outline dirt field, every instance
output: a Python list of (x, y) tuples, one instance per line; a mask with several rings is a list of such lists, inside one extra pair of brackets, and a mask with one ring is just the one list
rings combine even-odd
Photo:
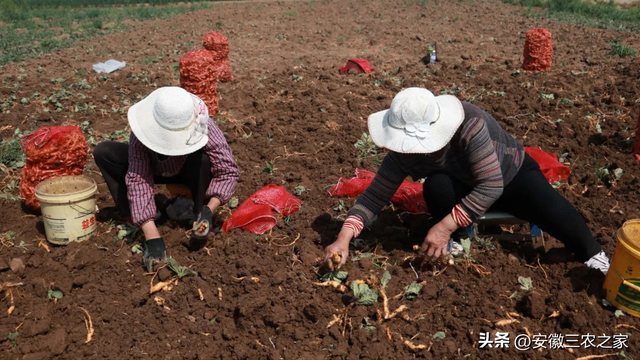
[[(99, 233), (88, 241), (46, 251), (37, 245), (43, 237), (40, 217), (26, 214), (17, 201), (2, 201), (0, 232), (12, 230), (27, 246), (0, 249), (0, 281), (22, 281), (25, 285), (12, 289), (16, 311), (0, 318), (0, 358), (7, 359), (403, 359), (414, 358), (485, 359), (570, 359), (593, 354), (614, 354), (621, 350), (588, 348), (526, 351), (478, 348), (479, 332), (508, 331), (512, 340), (519, 334), (630, 335), (624, 353), (637, 359), (640, 354), (640, 321), (630, 316), (614, 317), (614, 309), (602, 307), (600, 291), (604, 277), (572, 260), (559, 249), (534, 249), (531, 244), (495, 243), (495, 250), (474, 248), (474, 259), (489, 272), (486, 276), (457, 264), (436, 276), (431, 265), (412, 264), (426, 284), (416, 301), (390, 300), (391, 310), (406, 304), (408, 321), (400, 318), (378, 323), (376, 310), (383, 305), (349, 307), (346, 324), (326, 328), (336, 313), (342, 315), (349, 298), (330, 289), (313, 287), (323, 246), (333, 241), (353, 200), (345, 198), (346, 208), (336, 212), (337, 199), (329, 198), (325, 188), (358, 167), (376, 170), (370, 159), (360, 164), (354, 144), (366, 130), (367, 115), (387, 107), (401, 87), (424, 86), (436, 93), (448, 92), (471, 101), (495, 115), (505, 129), (527, 145), (566, 155), (574, 174), (558, 188), (582, 213), (608, 254), (614, 253), (613, 232), (627, 219), (640, 218), (637, 175), (640, 167), (630, 153), (640, 98), (640, 60), (610, 56), (609, 40), (619, 38), (632, 47), (640, 48), (638, 35), (559, 24), (515, 15), (525, 10), (495, 2), (438, 1), (425, 7), (421, 1), (350, 1), (228, 3), (170, 20), (145, 23), (140, 29), (99, 39), (33, 61), (4, 66), (0, 101), (15, 93), (17, 98), (41, 96), (27, 104), (15, 103), (0, 124), (23, 128), (89, 121), (96, 134), (109, 134), (126, 126), (126, 107), (158, 86), (179, 84), (172, 65), (208, 32), (218, 27), (229, 37), (234, 82), (219, 85), (221, 113), (214, 118), (225, 132), (243, 174), (236, 194), (241, 201), (266, 184), (281, 184), (291, 191), (300, 184), (310, 191), (302, 193), (303, 210), (293, 216), (288, 226), (281, 221), (269, 236), (258, 236), (238, 229), (210, 240), (208, 252), (188, 253), (184, 230), (169, 222), (161, 226), (170, 255), (200, 274), (183, 280), (170, 291), (159, 293), (169, 311), (157, 305), (149, 291), (150, 276), (141, 268), (141, 255), (133, 255), (130, 246), (116, 240), (109, 222), (114, 213), (111, 197), (94, 164), (92, 176), (99, 183)], [(398, 294), (417, 277), (405, 259), (420, 240), (410, 230), (420, 219), (386, 209), (356, 250), (384, 257), (347, 263), (350, 281), (390, 271), (389, 296)], [(553, 33), (554, 55), (552, 71), (542, 74), (519, 73), (526, 30), (543, 25)], [(41, 100), (83, 79), (91, 85), (60, 101), (63, 109), (44, 112)], [(373, 74), (340, 76), (338, 70), (349, 58), (366, 57), (374, 68)], [(105, 77), (93, 74), (91, 64), (112, 58), (127, 61), (127, 68)], [(439, 63), (428, 67), (419, 62), (431, 41), (438, 41)], [(601, 184), (598, 167), (625, 171), (615, 184)], [(88, 345), (81, 306), (91, 315), (96, 334)], [(517, 276), (531, 277), (534, 290), (524, 297)], [(65, 295), (55, 303), (46, 297), (51, 284)], [(27, 267), (16, 272), (7, 269), (12, 258), (20, 258)], [(502, 326), (493, 325), (515, 311), (518, 323)], [(411, 351), (400, 338), (428, 346), (428, 350)], [(273, 176), (261, 171), (269, 160), (277, 170)], [(81, 102), (96, 106), (76, 113), (73, 106)], [(3, 315), (11, 303), (7, 297), (0, 306)], [(443, 340), (432, 339), (438, 331), (446, 334)], [(546, 241), (549, 248), (561, 247), (553, 240)], [(5, 335), (17, 332), (12, 341)], [(11, 128), (0, 135), (10, 137)]]

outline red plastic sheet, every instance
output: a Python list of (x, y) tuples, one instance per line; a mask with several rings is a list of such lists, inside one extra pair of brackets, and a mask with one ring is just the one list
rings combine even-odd
[(543, 72), (550, 69), (553, 54), (552, 39), (551, 33), (547, 29), (541, 28), (535, 28), (528, 31), (526, 35), (526, 39), (524, 51), (524, 61), (522, 67), (525, 71), (532, 72), (539, 71)]
[(226, 232), (239, 227), (257, 234), (263, 234), (274, 226), (277, 220), (273, 213), (273, 210), (286, 217), (300, 210), (301, 206), (301, 200), (288, 193), (284, 187), (271, 184), (264, 187), (255, 193), (242, 203), (224, 223), (222, 229)]
[(636, 159), (640, 161), (640, 117), (639, 115), (638, 119), (635, 137), (635, 141), (633, 147), (633, 153)]
[(207, 106), (210, 115), (215, 115), (218, 111), (217, 82), (227, 82), (233, 80), (228, 57), (230, 48), (226, 37), (222, 34), (215, 32), (210, 32), (204, 36), (203, 43), (204, 49), (190, 52), (185, 55), (180, 61), (179, 67), (181, 87), (201, 98)]
[(27, 158), (26, 163), (21, 173), (20, 194), (26, 205), (36, 210), (40, 209), (40, 204), (35, 195), (35, 188), (40, 182), (50, 178), (69, 175), (81, 175), (85, 166), (88, 147), (86, 140), (79, 126), (53, 126), (40, 128), (30, 134), (23, 136), (20, 141)]
[(539, 148), (525, 147), (525, 151), (538, 163), (542, 172), (549, 182), (550, 183), (567, 179), (571, 173), (571, 169), (559, 162), (557, 156), (553, 153), (548, 153)]
[[(427, 206), (423, 194), (423, 185), (420, 183), (404, 181), (391, 200), (394, 204), (402, 206), (407, 211), (416, 214), (428, 213)], [(337, 184), (329, 189), (329, 194), (333, 197), (341, 196), (352, 197), (356, 197), (362, 194), (371, 183), (376, 174), (368, 170), (356, 169), (354, 177), (350, 179), (340, 178)]]

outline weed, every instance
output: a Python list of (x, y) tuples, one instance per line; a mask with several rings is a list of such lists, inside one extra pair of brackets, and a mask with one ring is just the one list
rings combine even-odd
[(345, 206), (344, 200), (340, 199), (339, 198), (337, 207), (334, 207), (333, 210), (337, 212), (340, 212), (344, 210)]
[(346, 280), (348, 276), (348, 272), (344, 271), (336, 271), (332, 272), (328, 272), (318, 277), (322, 281), (337, 281), (341, 283)]
[(357, 305), (366, 305), (364, 306), (372, 305), (378, 301), (379, 294), (378, 291), (372, 289), (366, 284), (359, 284), (353, 281), (350, 286)]
[(616, 39), (611, 40), (610, 44), (612, 49), (611, 52), (612, 55), (617, 55), (622, 58), (625, 57), (629, 56), (633, 57), (636, 56), (636, 50), (630, 47), (628, 47), (620, 43), (620, 40), (616, 38)]
[(437, 332), (432, 336), (432, 340), (433, 340), (436, 342), (444, 340), (446, 337), (446, 333), (441, 331), (438, 332)]
[(464, 91), (464, 88), (455, 84), (448, 88), (446, 88), (440, 91), (440, 95), (454, 95), (457, 93)]
[(16, 337), (20, 334), (16, 331), (12, 332), (9, 332), (7, 336), (7, 339), (11, 341), (13, 347), (14, 345), (14, 348), (17, 344), (16, 340)]
[(177, 261), (173, 258), (169, 256), (166, 260), (167, 264), (168, 267), (176, 274), (179, 279), (181, 279), (184, 277), (193, 275), (197, 277), (198, 273), (185, 266), (183, 266), (179, 265)]
[(28, 132), (22, 133), (18, 127), (14, 132), (13, 137), (7, 140), (0, 141), (0, 165), (3, 165), (11, 169), (15, 169), (20, 168), (24, 166), (26, 160), (26, 156), (22, 150), (20, 143), (20, 137)]
[(144, 249), (143, 245), (139, 243), (140, 244), (135, 244), (131, 249), (132, 253), (135, 254), (139, 254), (143, 253)]
[(301, 186), (296, 186), (293, 193), (294, 193), (295, 196), (299, 196), (303, 194), (305, 192), (310, 190), (306, 189), (304, 188), (306, 187), (299, 185)]
[(405, 299), (409, 300), (411, 301), (416, 299), (420, 293), (422, 289), (423, 285), (420, 283), (414, 282), (406, 287), (405, 288), (405, 296), (404, 294)]
[(354, 145), (354, 147), (359, 150), (358, 159), (362, 161), (370, 157), (378, 156), (378, 149), (376, 145), (373, 141), (369, 134), (363, 133), (361, 137)]
[(493, 94), (498, 96), (503, 97), (506, 95), (506, 92), (500, 91), (493, 91)]
[(574, 102), (573, 100), (565, 98), (563, 98), (558, 102), (561, 104), (573, 104)]
[(234, 197), (231, 198), (228, 203), (229, 208), (233, 209), (238, 207), (239, 206), (239, 202), (238, 198), (234, 196)]
[(520, 288), (524, 291), (527, 292), (533, 289), (532, 281), (530, 277), (525, 277), (519, 276), (518, 279), (518, 283), (520, 284)]
[(129, 244), (133, 242), (137, 237), (140, 232), (140, 228), (134, 225), (126, 223), (128, 224), (122, 224), (117, 226), (118, 231), (116, 236), (117, 240), (125, 240)]
[(545, 100), (553, 100), (555, 99), (555, 95), (553, 94), (548, 94), (540, 93), (540, 97)]
[(264, 167), (262, 171), (266, 173), (271, 175), (275, 174), (275, 172), (276, 170), (271, 162), (266, 162), (266, 166)]
[(384, 290), (388, 284), (388, 283), (391, 279), (391, 275), (389, 271), (385, 271), (381, 279), (381, 285)]
[(63, 298), (63, 294), (62, 292), (58, 290), (54, 290), (54, 289), (50, 287), (48, 288), (47, 289), (47, 296), (50, 301), (54, 301), (55, 302), (58, 300)]
[(298, 82), (303, 80), (303, 77), (295, 74), (294, 74), (291, 76), (294, 81)]

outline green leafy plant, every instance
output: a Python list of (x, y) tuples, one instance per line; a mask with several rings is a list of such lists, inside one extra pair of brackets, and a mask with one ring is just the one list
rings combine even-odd
[(303, 80), (303, 76), (298, 76), (300, 75), (293, 74), (292, 77), (293, 80), (297, 82), (301, 81)]
[(294, 193), (295, 196), (299, 196), (303, 193), (310, 190), (304, 188), (306, 187), (299, 185), (301, 186), (296, 186), (293, 193)]
[(541, 93), (540, 96), (542, 99), (549, 100), (553, 100), (555, 99), (555, 95), (553, 94), (547, 94)]
[(438, 342), (444, 340), (446, 337), (446, 333), (441, 331), (438, 332), (437, 332), (432, 336), (432, 340), (436, 342)]
[(530, 277), (525, 277), (519, 276), (518, 279), (518, 283), (520, 284), (520, 288), (524, 291), (527, 292), (533, 289), (532, 281)]
[(388, 283), (391, 279), (391, 275), (389, 271), (388, 270), (384, 272), (382, 277), (381, 280), (381, 285), (384, 290), (388, 284)]
[(17, 344), (16, 339), (19, 334), (17, 331), (13, 331), (15, 332), (9, 332), (7, 336), (7, 339), (11, 341), (12, 345), (15, 347)]
[(345, 204), (343, 200), (341, 199), (338, 200), (338, 205), (332, 209), (335, 210), (333, 211), (339, 212), (345, 209)]
[(366, 284), (359, 284), (353, 281), (350, 286), (357, 305), (363, 305), (368, 306), (373, 304), (378, 301), (379, 294), (378, 291), (372, 289)]
[(271, 162), (267, 162), (265, 167), (264, 167), (262, 171), (268, 174), (273, 175), (275, 172), (276, 171), (272, 163)]
[(377, 147), (368, 133), (363, 133), (361, 137), (353, 146), (358, 150), (358, 159), (362, 161), (366, 159), (371, 157), (375, 157), (379, 156)]
[(135, 240), (140, 232), (140, 228), (132, 224), (126, 223), (128, 224), (123, 224), (117, 225), (118, 231), (116, 237), (119, 240), (126, 240), (127, 243), (130, 244)]
[(20, 168), (24, 166), (26, 160), (26, 156), (22, 150), (20, 142), (20, 137), (28, 132), (22, 133), (18, 127), (14, 132), (13, 137), (9, 139), (0, 141), (0, 165), (3, 165), (9, 168), (15, 169)]
[(142, 244), (135, 244), (131, 249), (132, 253), (135, 254), (139, 254), (143, 252), (144, 250), (144, 248)]
[(47, 296), (49, 300), (53, 301), (64, 298), (63, 297), (63, 293), (61, 291), (52, 289), (50, 286), (48, 289), (47, 287)]
[(324, 273), (318, 278), (322, 281), (337, 281), (341, 283), (346, 280), (348, 276), (348, 272), (346, 271), (341, 271), (337, 271)]
[(471, 239), (469, 238), (464, 238), (466, 239), (461, 239), (461, 244), (463, 248), (464, 256), (466, 259), (470, 259), (471, 257)]
[(238, 198), (234, 196), (234, 197), (231, 198), (228, 203), (229, 208), (233, 209), (238, 207), (239, 206), (239, 202)]
[(177, 276), (180, 279), (184, 277), (193, 275), (197, 277), (198, 273), (185, 266), (183, 266), (179, 265), (177, 261), (173, 258), (171, 257), (166, 258), (167, 265)]
[(617, 55), (622, 58), (625, 57), (629, 56), (633, 57), (636, 56), (636, 50), (630, 47), (621, 44), (619, 39), (615, 38), (616, 39), (611, 40), (610, 44), (611, 46), (611, 54), (613, 55)]
[(619, 318), (626, 315), (624, 311), (620, 310), (616, 310), (614, 313), (614, 316), (615, 318)]
[(409, 300), (411, 301), (416, 299), (420, 293), (422, 289), (423, 285), (420, 283), (414, 282), (406, 287), (405, 288), (405, 296), (404, 294), (405, 299)]

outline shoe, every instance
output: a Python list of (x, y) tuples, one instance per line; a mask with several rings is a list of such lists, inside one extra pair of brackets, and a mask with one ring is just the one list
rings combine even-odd
[(584, 263), (588, 267), (594, 269), (600, 270), (602, 272), (606, 275), (609, 269), (610, 265), (610, 260), (604, 252), (605, 251), (601, 251), (592, 257)]
[(464, 249), (460, 242), (454, 241), (452, 237), (449, 241), (448, 246), (448, 253), (455, 257), (457, 257), (463, 254), (464, 250)]

